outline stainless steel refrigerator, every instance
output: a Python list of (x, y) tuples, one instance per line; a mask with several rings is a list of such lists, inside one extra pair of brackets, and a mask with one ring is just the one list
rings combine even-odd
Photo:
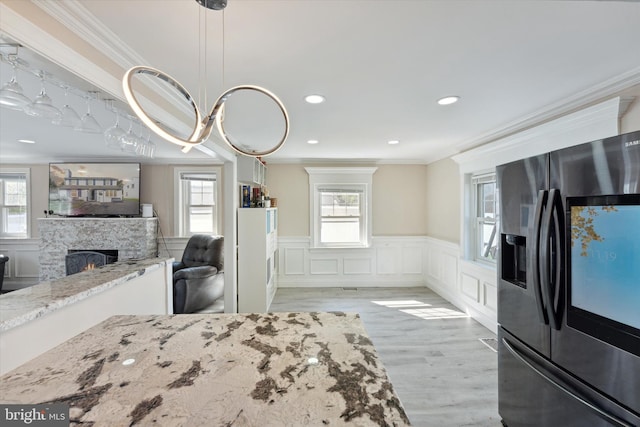
[(510, 427), (527, 426), (582, 427), (615, 426), (640, 426), (640, 131), (591, 142), (499, 166), (497, 172), (500, 201), (500, 252), (498, 269), (499, 409), (503, 424)]

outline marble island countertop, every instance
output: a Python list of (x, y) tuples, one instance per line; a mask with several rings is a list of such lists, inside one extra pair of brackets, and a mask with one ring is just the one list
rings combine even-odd
[(27, 288), (0, 295), (0, 332), (6, 331), (72, 304), (109, 289), (164, 266), (171, 258), (148, 258), (139, 260), (125, 260), (99, 267), (93, 270), (83, 272), (51, 281), (46, 281)]
[(1, 377), (0, 402), (5, 403), (65, 403), (69, 405), (72, 424), (102, 425), (221, 426), (301, 426), (306, 425), (405, 426), (410, 424), (358, 315), (337, 313), (320, 313), (218, 314), (114, 316), (8, 373)]

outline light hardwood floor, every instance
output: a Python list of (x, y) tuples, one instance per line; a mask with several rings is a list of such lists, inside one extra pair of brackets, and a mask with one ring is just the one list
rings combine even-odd
[(426, 287), (406, 288), (279, 288), (270, 308), (271, 312), (299, 311), (333, 311), (358, 312), (373, 342), (412, 424), (419, 427), (464, 426), (500, 426), (497, 402), (497, 354), (479, 339), (496, 338), (494, 334)]

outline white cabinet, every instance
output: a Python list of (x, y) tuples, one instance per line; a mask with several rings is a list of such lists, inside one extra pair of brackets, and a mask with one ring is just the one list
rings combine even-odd
[(275, 279), (278, 262), (277, 238), (278, 218), (277, 208), (239, 208), (238, 214), (238, 309), (240, 313), (255, 312), (267, 312), (275, 294), (277, 287)]
[(264, 186), (266, 183), (266, 166), (256, 158), (245, 156), (238, 157), (237, 167), (238, 181), (241, 182), (251, 183)]

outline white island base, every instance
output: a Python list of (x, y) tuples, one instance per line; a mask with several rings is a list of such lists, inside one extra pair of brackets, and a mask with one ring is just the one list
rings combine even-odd
[(172, 258), (150, 258), (141, 260), (126, 260), (55, 280), (45, 282), (0, 296), (0, 376), (110, 317), (119, 314), (172, 314)]

